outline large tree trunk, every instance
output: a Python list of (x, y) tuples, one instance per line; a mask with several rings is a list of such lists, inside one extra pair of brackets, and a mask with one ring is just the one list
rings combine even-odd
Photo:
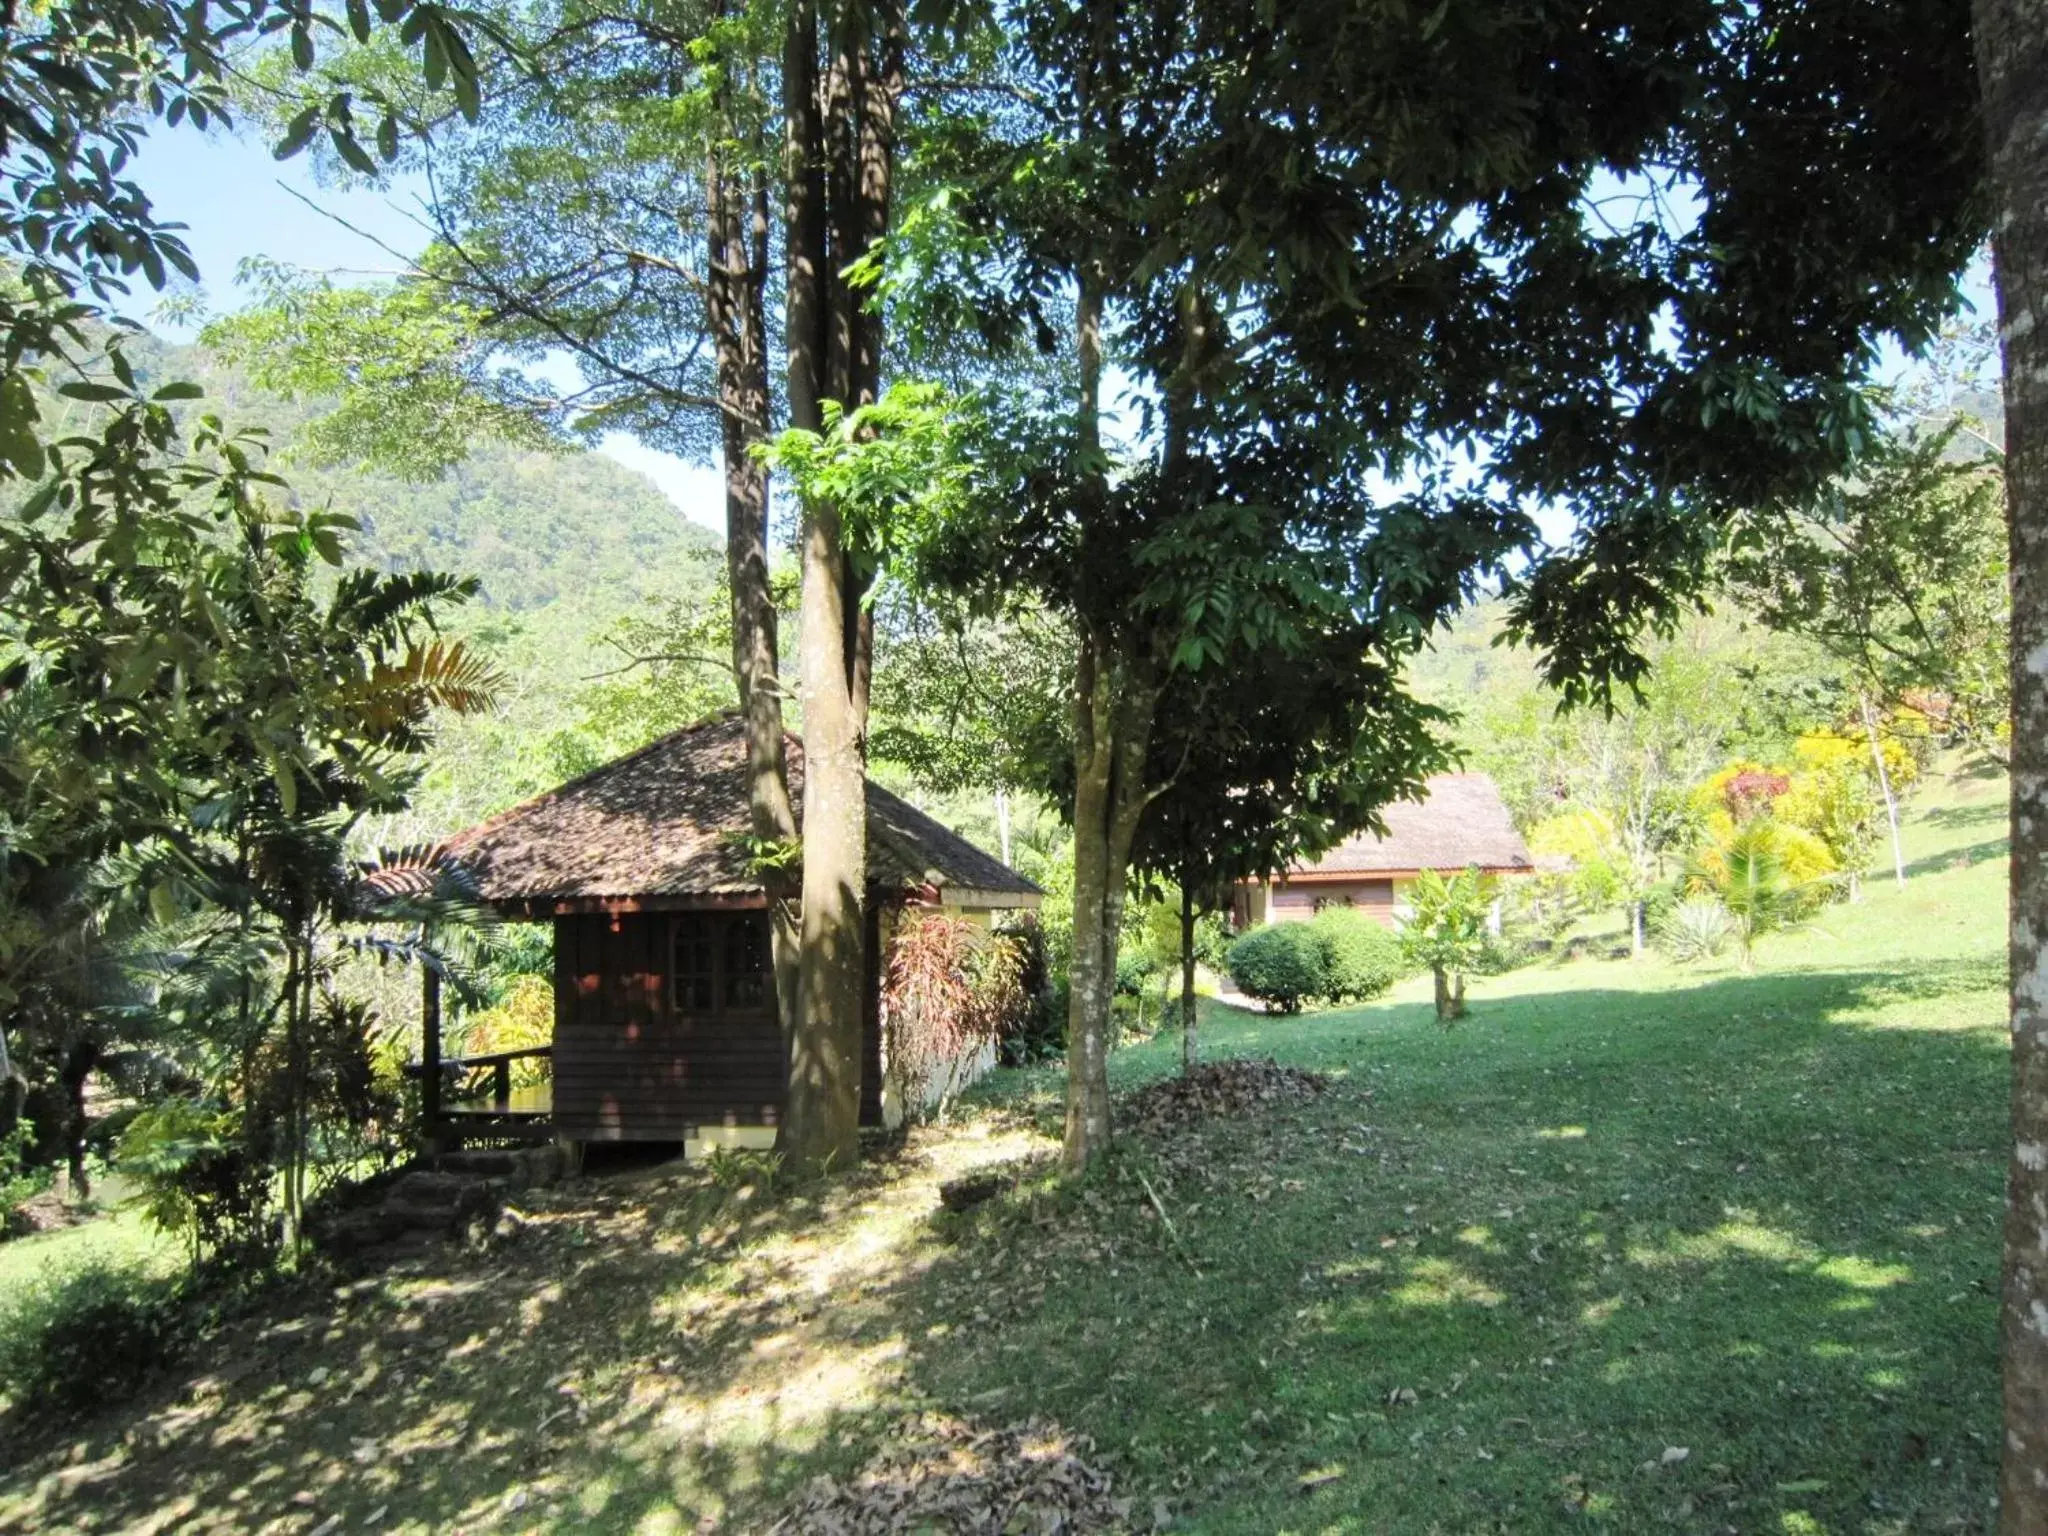
[[(798, 1167), (844, 1166), (857, 1152), (866, 925), (865, 746), (873, 625), (863, 602), (866, 578), (847, 545), (841, 508), (812, 499), (803, 508), (800, 664), (805, 749), (801, 953), (783, 1150)], [(896, 106), (903, 84), (903, 26), (894, 6), (852, 3), (835, 12), (830, 66), (819, 91), (817, 12), (802, 0), (792, 12), (784, 70), (789, 109), (790, 391), (792, 425), (818, 431), (825, 399), (838, 400), (849, 412), (876, 399), (880, 384), (881, 320), (839, 274), (887, 230), (894, 163)]]
[(2000, 1529), (2009, 1536), (2048, 1534), (2048, 7), (2039, 0), (1974, 0), (1975, 42), (1996, 201), (1995, 250), (2002, 339), (2012, 594), (2012, 692), (2010, 929), (2013, 1156), (2010, 1163), (2002, 1297), (2005, 1432), (2000, 1491)]
[[(745, 727), (751, 834), (763, 850), (795, 844), (797, 831), (787, 778), (778, 633), (770, 565), (770, 491), (767, 467), (755, 453), (768, 437), (770, 398), (765, 296), (769, 262), (769, 213), (766, 180), (758, 170), (745, 177), (728, 172), (715, 145), (707, 158), (706, 187), (710, 257), (707, 283), (709, 328), (714, 339), (720, 394), (727, 529), (726, 551), (736, 689)], [(799, 1005), (800, 947), (796, 880), (780, 861), (766, 860), (762, 872), (769, 899), (771, 960), (784, 1045), (794, 1040)]]

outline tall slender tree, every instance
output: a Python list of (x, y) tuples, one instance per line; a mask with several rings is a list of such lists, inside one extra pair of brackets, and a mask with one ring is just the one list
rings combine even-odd
[[(870, 964), (867, 939), (866, 740), (873, 647), (872, 613), (865, 599), (875, 570), (874, 553), (848, 532), (849, 509), (824, 495), (805, 494), (802, 509), (799, 649), (805, 749), (800, 967), (782, 1148), (799, 1167), (845, 1166), (857, 1155), (862, 999)], [(878, 400), (883, 368), (881, 310), (849, 275), (889, 228), (896, 159), (897, 121), (905, 83), (907, 21), (897, 0), (843, 0), (833, 8), (797, 0), (789, 8), (783, 60), (787, 269), (786, 325), (790, 427), (813, 435)]]
[(1992, 223), (2001, 339), (2004, 351), (2005, 459), (2012, 586), (2011, 908), (2010, 945), (2013, 1151), (2009, 1167), (2001, 1316), (2005, 1420), (1998, 1523), (2006, 1536), (2039, 1536), (2048, 1531), (2048, 92), (2048, 8), (2025, 0), (1974, 0), (1975, 44), (1982, 95), (1982, 121), (1996, 207)]

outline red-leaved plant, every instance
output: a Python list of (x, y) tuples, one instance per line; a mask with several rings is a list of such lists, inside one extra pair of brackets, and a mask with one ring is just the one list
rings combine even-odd
[(1746, 770), (1730, 777), (1724, 785), (1723, 796), (1730, 815), (1738, 824), (1745, 823), (1761, 814), (1768, 814), (1774, 801), (1790, 789), (1788, 775), (1762, 770)]
[(968, 1070), (985, 1049), (1022, 1023), (1031, 1004), (1024, 985), (1024, 949), (1015, 939), (931, 908), (906, 908), (889, 942), (882, 987), (881, 1022), (886, 1077), (896, 1088), (907, 1114), (930, 1110), (941, 1123)]

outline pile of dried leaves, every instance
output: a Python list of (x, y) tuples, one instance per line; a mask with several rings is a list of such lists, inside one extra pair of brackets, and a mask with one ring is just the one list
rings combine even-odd
[(982, 1429), (948, 1416), (926, 1415), (913, 1422), (901, 1440), (848, 1482), (822, 1477), (813, 1481), (771, 1530), (781, 1536), (886, 1536), (909, 1532), (944, 1532), (967, 1536), (1066, 1536), (1070, 1533), (1114, 1533), (1135, 1531), (1132, 1500), (1112, 1497), (1109, 1475), (1083, 1461), (1094, 1444), (1038, 1419), (1004, 1429)]
[(1123, 1122), (1143, 1132), (1162, 1133), (1211, 1117), (1244, 1115), (1314, 1098), (1329, 1086), (1329, 1080), (1320, 1073), (1281, 1065), (1271, 1058), (1265, 1060), (1231, 1059), (1198, 1064), (1192, 1071), (1148, 1085), (1130, 1096), (1124, 1109)]

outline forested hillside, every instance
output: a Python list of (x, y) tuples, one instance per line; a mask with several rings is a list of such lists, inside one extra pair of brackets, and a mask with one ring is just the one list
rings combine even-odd
[[(442, 720), (421, 787), (403, 818), (367, 829), (380, 845), (438, 836), (550, 786), (706, 706), (706, 689), (662, 688), (609, 640), (656, 612), (693, 613), (720, 604), (721, 543), (644, 476), (597, 452), (547, 451), (482, 440), (440, 479), (421, 483), (357, 464), (319, 464), (299, 449), (300, 433), (325, 410), (319, 402), (289, 402), (254, 386), (243, 369), (204, 348), (138, 336), (128, 354), (145, 387), (189, 378), (206, 391), (190, 409), (215, 414), (232, 428), (262, 427), (295, 503), (347, 513), (363, 525), (349, 543), (348, 558), (383, 570), (432, 569), (478, 579), (482, 599), (453, 615), (452, 627), (488, 657), (498, 678), (494, 708), (486, 714)], [(95, 407), (51, 396), (49, 406), (59, 426), (75, 429)]]
[(153, 338), (137, 341), (129, 354), (144, 382), (192, 379), (207, 391), (200, 406), (233, 424), (268, 428), (279, 460), (299, 501), (349, 512), (364, 524), (353, 553), (385, 569), (433, 567), (477, 577), (489, 607), (524, 613), (561, 601), (568, 613), (604, 623), (643, 603), (707, 581), (720, 549), (715, 535), (683, 514), (648, 478), (600, 454), (583, 451), (545, 452), (478, 441), (469, 458), (438, 481), (419, 485), (363, 466), (316, 466), (294, 452), (295, 435), (320, 408), (286, 401), (256, 388), (241, 369), (198, 346), (175, 346)]

